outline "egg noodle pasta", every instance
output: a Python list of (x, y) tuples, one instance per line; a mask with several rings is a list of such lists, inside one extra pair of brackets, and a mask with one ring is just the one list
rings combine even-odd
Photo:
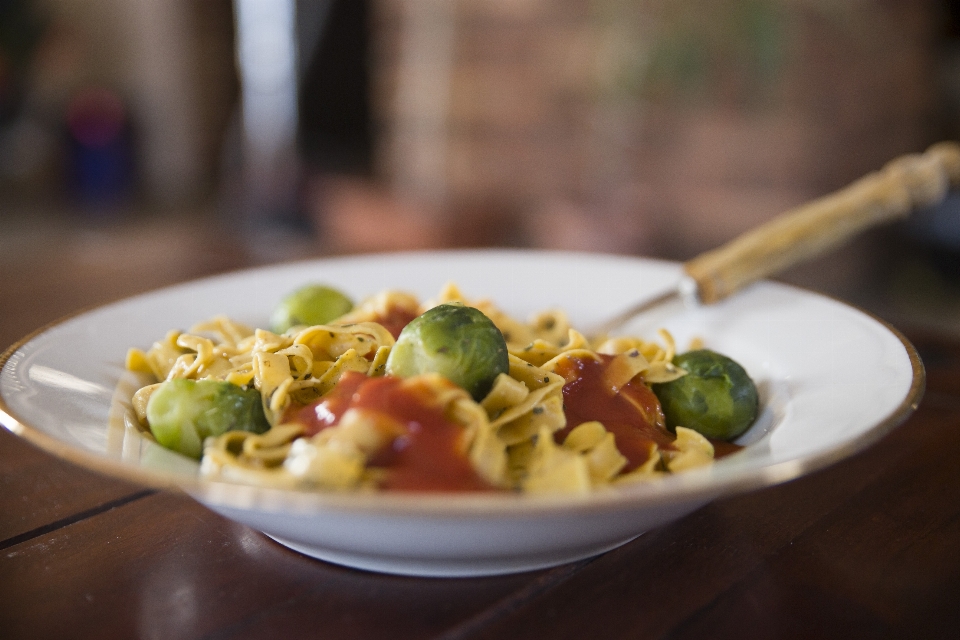
[[(234, 428), (202, 438), (200, 473), (205, 477), (279, 488), (331, 490), (509, 490), (527, 492), (585, 492), (620, 483), (644, 481), (713, 462), (714, 444), (698, 432), (681, 426), (669, 431), (650, 385), (675, 381), (687, 373), (673, 363), (676, 347), (670, 333), (660, 330), (657, 341), (620, 336), (592, 343), (557, 310), (540, 313), (525, 322), (510, 317), (488, 300), (469, 300), (451, 283), (435, 299), (421, 303), (411, 294), (386, 290), (362, 302), (349, 312), (323, 324), (295, 325), (281, 333), (248, 326), (220, 315), (182, 332), (172, 330), (146, 350), (129, 349), (127, 368), (151, 375), (157, 381), (136, 391), (131, 403), (142, 431), (157, 432), (151, 399), (170, 381), (189, 380), (199, 383), (176, 383), (214, 395), (222, 388), (207, 382), (229, 383), (257, 398), (266, 422), (262, 431)], [(402, 325), (436, 307), (453, 304), (480, 310), (499, 330), (508, 351), (504, 366), (478, 397), (436, 371), (405, 377), (388, 375), (388, 363)], [(618, 399), (618, 414), (599, 412), (594, 420), (583, 415), (599, 398)], [(619, 416), (630, 414), (643, 425), (637, 434), (613, 427)], [(249, 411), (238, 399), (236, 412)], [(200, 411), (198, 425), (210, 417)]]

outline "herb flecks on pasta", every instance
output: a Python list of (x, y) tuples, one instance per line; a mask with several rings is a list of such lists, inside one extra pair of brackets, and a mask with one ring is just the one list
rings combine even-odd
[[(177, 430), (164, 423), (162, 444), (187, 455), (198, 455), (197, 438), (204, 437), (200, 469), (203, 476), (272, 487), (327, 490), (587, 492), (605, 486), (646, 480), (712, 463), (714, 445), (697, 431), (668, 423), (654, 390), (680, 380), (688, 372), (675, 364), (676, 348), (670, 333), (661, 331), (657, 342), (622, 336), (591, 344), (560, 311), (543, 312), (525, 322), (512, 318), (487, 300), (469, 300), (451, 283), (433, 300), (422, 303), (410, 294), (387, 290), (359, 303), (343, 315), (317, 326), (292, 325), (281, 334), (250, 327), (220, 316), (182, 332), (172, 331), (145, 351), (130, 349), (126, 366), (156, 379), (133, 395), (132, 406), (144, 431), (158, 433), (149, 416), (187, 416), (188, 446), (179, 447)], [(170, 383), (179, 379), (229, 385), (211, 388), (204, 411), (194, 410)], [(218, 398), (248, 398), (259, 395), (263, 424), (242, 424), (248, 412), (217, 405)], [(159, 413), (157, 398), (162, 396), (166, 413)], [(299, 308), (290, 318), (310, 315)]]

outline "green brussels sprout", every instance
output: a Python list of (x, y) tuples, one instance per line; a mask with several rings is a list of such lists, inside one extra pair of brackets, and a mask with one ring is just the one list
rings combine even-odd
[(294, 326), (301, 325), (316, 325), (325, 324), (339, 318), (353, 309), (353, 302), (342, 292), (324, 285), (308, 285), (297, 290), (287, 296), (274, 311), (271, 318), (271, 330), (277, 333), (282, 333)]
[(488, 393), (497, 375), (509, 372), (509, 361), (506, 343), (500, 330), (480, 310), (457, 303), (450, 303), (434, 307), (413, 320), (403, 329), (386, 362), (386, 374), (402, 377), (408, 377), (431, 372), (440, 374), (467, 391), (478, 402)]
[(688, 372), (685, 376), (670, 382), (650, 385), (661, 403), (668, 426), (671, 430), (681, 426), (695, 430), (706, 437), (721, 440), (730, 440), (739, 436), (753, 423), (757, 416), (759, 403), (757, 389), (743, 367), (730, 358), (709, 350), (703, 349), (688, 352), (675, 357), (673, 362)]
[(231, 430), (239, 430), (262, 433), (270, 428), (264, 413), (260, 392), (253, 388), (245, 389), (230, 382), (211, 380), (172, 379), (162, 383), (148, 400), (146, 411), (147, 419), (151, 432), (160, 445), (196, 459), (201, 458), (204, 438), (211, 436), (217, 436)]

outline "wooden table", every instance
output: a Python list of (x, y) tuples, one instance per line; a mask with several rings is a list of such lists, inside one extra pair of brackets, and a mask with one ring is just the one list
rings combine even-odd
[[(0, 428), (0, 638), (451, 638), (704, 638), (825, 637), (958, 638), (960, 627), (960, 339), (910, 334), (928, 368), (928, 389), (918, 412), (867, 452), (788, 484), (718, 501), (603, 556), (551, 569), (516, 575), (474, 579), (420, 579), (373, 574), (339, 567), (298, 555), (250, 529), (219, 517), (182, 494), (146, 489), (100, 476), (60, 461)], [(0, 331), (7, 344), (29, 329), (22, 322), (49, 319), (75, 308), (76, 302), (38, 295), (29, 316), (3, 315)], [(102, 298), (116, 297), (115, 282)]]

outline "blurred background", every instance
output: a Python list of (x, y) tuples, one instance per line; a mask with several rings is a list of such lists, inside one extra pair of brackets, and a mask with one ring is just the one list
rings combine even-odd
[[(686, 260), (791, 207), (841, 187), (899, 154), (921, 151), (936, 140), (960, 138), (960, 2), (942, 0), (227, 0), (0, 0), (0, 344), (5, 345), (65, 312), (201, 275), (281, 261), (352, 253), (434, 248), (504, 246), (585, 250)], [(782, 279), (849, 300), (903, 327), (960, 333), (960, 198), (919, 214), (909, 221), (869, 232), (841, 252), (784, 274)]]

